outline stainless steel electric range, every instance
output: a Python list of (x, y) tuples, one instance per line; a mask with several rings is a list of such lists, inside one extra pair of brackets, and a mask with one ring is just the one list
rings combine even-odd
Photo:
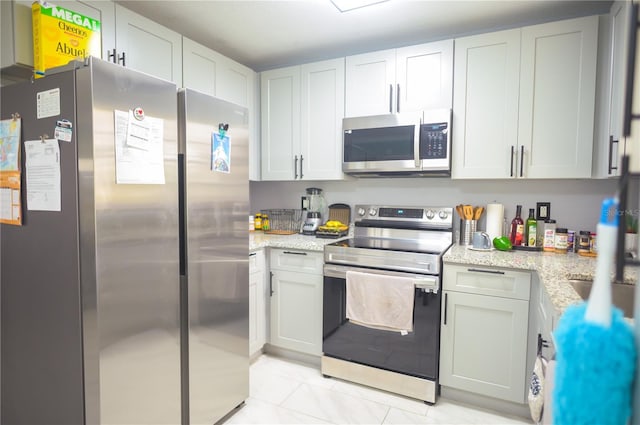
[[(441, 298), (442, 257), (453, 241), (453, 209), (448, 207), (408, 207), (365, 205), (355, 205), (354, 237), (326, 245), (324, 252), (323, 325), (323, 353), (321, 365), (323, 375), (336, 377), (419, 399), (431, 404), (435, 402), (439, 392), (438, 379)], [(380, 282), (380, 276), (397, 276), (411, 279), (414, 285), (413, 300), (413, 328), (411, 332), (399, 332), (374, 328), (354, 323), (346, 317), (347, 277), (349, 272), (365, 273)]]

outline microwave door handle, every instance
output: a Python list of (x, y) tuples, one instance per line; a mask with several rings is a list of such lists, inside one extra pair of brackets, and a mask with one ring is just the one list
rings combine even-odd
[(421, 169), (420, 148), (420, 130), (422, 123), (422, 116), (420, 118), (415, 126), (414, 135), (414, 156), (415, 168)]

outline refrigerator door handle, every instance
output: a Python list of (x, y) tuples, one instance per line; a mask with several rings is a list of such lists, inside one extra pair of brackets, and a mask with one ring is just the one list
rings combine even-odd
[(274, 291), (273, 290), (273, 272), (270, 271), (270, 278), (269, 282), (270, 296), (273, 296)]

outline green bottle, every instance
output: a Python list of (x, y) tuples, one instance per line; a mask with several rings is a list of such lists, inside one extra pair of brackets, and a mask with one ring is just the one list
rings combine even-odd
[(527, 239), (527, 246), (531, 247), (535, 247), (536, 245), (537, 221), (534, 217), (534, 209), (530, 207), (529, 211), (529, 215), (527, 219), (525, 224)]

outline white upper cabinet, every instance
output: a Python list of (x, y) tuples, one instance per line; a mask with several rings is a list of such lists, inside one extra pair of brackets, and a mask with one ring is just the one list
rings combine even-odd
[(116, 31), (115, 62), (132, 69), (139, 71), (182, 85), (182, 36), (157, 23), (116, 4), (115, 8), (116, 16)]
[(341, 170), (342, 136), (341, 132), (344, 113), (344, 58), (266, 71), (261, 74), (262, 154), (262, 180), (331, 180), (344, 178)]
[(520, 30), (516, 29), (456, 39), (455, 55), (452, 148), (452, 178), (485, 178), (508, 177), (514, 175), (515, 162), (513, 158), (514, 145), (517, 140), (518, 107), (520, 64)]
[(609, 15), (604, 15), (600, 18), (598, 79), (596, 111), (596, 132), (595, 132), (593, 177), (608, 177), (620, 175), (621, 169), (620, 157), (624, 154), (627, 147), (626, 140), (623, 134), (623, 113), (625, 98), (625, 87), (627, 43), (629, 31), (629, 18), (631, 10), (631, 1), (617, 1), (612, 4)]
[(518, 176), (533, 178), (591, 178), (594, 125), (595, 91), (597, 59), (598, 16), (582, 18), (527, 27), (522, 29), (522, 37), (518, 143), (520, 147), (519, 167)]
[(587, 178), (591, 176), (594, 118), (598, 16), (556, 22), (464, 38), (456, 40), (456, 64), (454, 78), (453, 156), (452, 178)]
[(442, 41), (351, 56), (346, 58), (345, 117), (377, 115), (438, 108), (451, 108), (453, 61), (453, 40)]
[(182, 42), (183, 62), (183, 80), (182, 85), (242, 106), (251, 107), (253, 102), (256, 73), (251, 69), (232, 60), (206, 47), (183, 36)]

